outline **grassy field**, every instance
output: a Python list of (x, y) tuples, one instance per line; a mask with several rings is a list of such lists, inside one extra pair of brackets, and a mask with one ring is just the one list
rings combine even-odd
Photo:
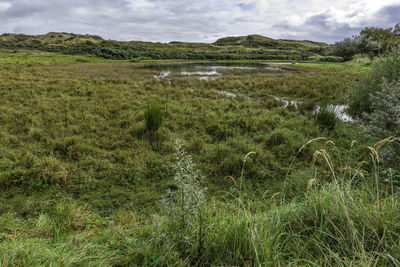
[[(174, 75), (165, 79), (153, 79), (158, 72), (141, 68), (146, 62), (113, 61), (89, 56), (72, 56), (34, 51), (20, 51), (0, 50), (0, 266), (65, 266), (188, 265), (247, 266), (310, 265), (394, 266), (399, 264), (399, 204), (393, 180), (398, 176), (379, 167), (375, 152), (381, 147), (377, 140), (362, 133), (357, 124), (338, 122), (332, 131), (317, 125), (312, 111), (317, 103), (344, 104), (355, 81), (366, 75), (370, 67), (359, 63), (301, 63), (288, 66), (288, 72), (247, 74), (240, 71), (227, 72), (217, 80), (201, 81), (194, 77)], [(201, 187), (206, 189), (203, 199), (190, 206), (178, 199), (165, 205), (169, 192), (179, 192), (176, 181), (177, 166), (176, 139), (182, 140), (182, 147), (204, 178)], [(145, 111), (151, 103), (157, 103), (165, 114), (164, 125), (156, 132), (145, 131)], [(299, 110), (291, 106), (286, 108), (275, 97), (302, 100)], [(233, 92), (237, 97), (230, 97), (222, 92)]]

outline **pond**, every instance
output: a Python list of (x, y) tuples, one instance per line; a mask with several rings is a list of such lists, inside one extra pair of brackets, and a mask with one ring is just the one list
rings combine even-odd
[(236, 72), (241, 74), (261, 73), (274, 73), (289, 70), (282, 67), (284, 65), (290, 65), (290, 62), (273, 62), (247, 63), (239, 62), (241, 63), (233, 62), (226, 63), (208, 62), (184, 62), (180, 63), (161, 63), (144, 65), (139, 68), (144, 69), (159, 71), (159, 75), (154, 75), (155, 79), (165, 78), (172, 75), (189, 76), (194, 76), (201, 80), (215, 79), (223, 75), (223, 74)]

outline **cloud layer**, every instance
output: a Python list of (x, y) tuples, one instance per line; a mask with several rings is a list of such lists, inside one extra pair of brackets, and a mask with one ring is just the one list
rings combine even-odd
[(67, 0), (0, 0), (0, 32), (35, 34), (40, 34), (53, 31), (96, 34), (108, 39), (127, 40), (142, 40), (166, 42), (175, 40), (201, 42), (212, 42), (221, 37), (236, 35), (259, 34), (274, 38), (306, 39), (318, 41), (333, 42), (356, 34), (365, 26), (391, 27), (400, 21), (400, 0), (338, 0), (334, 2), (322, 0), (246, 0), (239, 1), (227, 0), (204, 0), (200, 1), (186, 0)]

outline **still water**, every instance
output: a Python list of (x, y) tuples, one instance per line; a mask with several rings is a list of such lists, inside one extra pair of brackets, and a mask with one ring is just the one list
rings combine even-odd
[(279, 65), (288, 65), (292, 63), (279, 62), (242, 63), (237, 63), (233, 62), (227, 63), (205, 62), (191, 62), (185, 63), (166, 63), (148, 64), (139, 68), (159, 71), (159, 75), (154, 75), (154, 78), (159, 79), (174, 75), (187, 76), (194, 76), (201, 80), (216, 79), (224, 74), (233, 72), (247, 74), (265, 72), (263, 73), (274, 72), (278, 72), (287, 71)]

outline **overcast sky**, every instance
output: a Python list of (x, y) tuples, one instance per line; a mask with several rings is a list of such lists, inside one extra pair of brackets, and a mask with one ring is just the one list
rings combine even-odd
[(51, 31), (62, 32), (68, 32), (99, 35), (106, 39), (125, 40), (141, 40), (167, 42), (177, 40), (181, 41), (212, 42), (221, 37), (254, 34), (259, 34), (274, 38), (306, 39), (331, 43), (356, 34), (363, 28), (367, 26), (384, 27), (391, 27), (400, 21), (400, 0), (244, 0), (240, 1), (228, 0), (78, 0), (0, 0), (0, 33), (10, 33), (43, 34)]

